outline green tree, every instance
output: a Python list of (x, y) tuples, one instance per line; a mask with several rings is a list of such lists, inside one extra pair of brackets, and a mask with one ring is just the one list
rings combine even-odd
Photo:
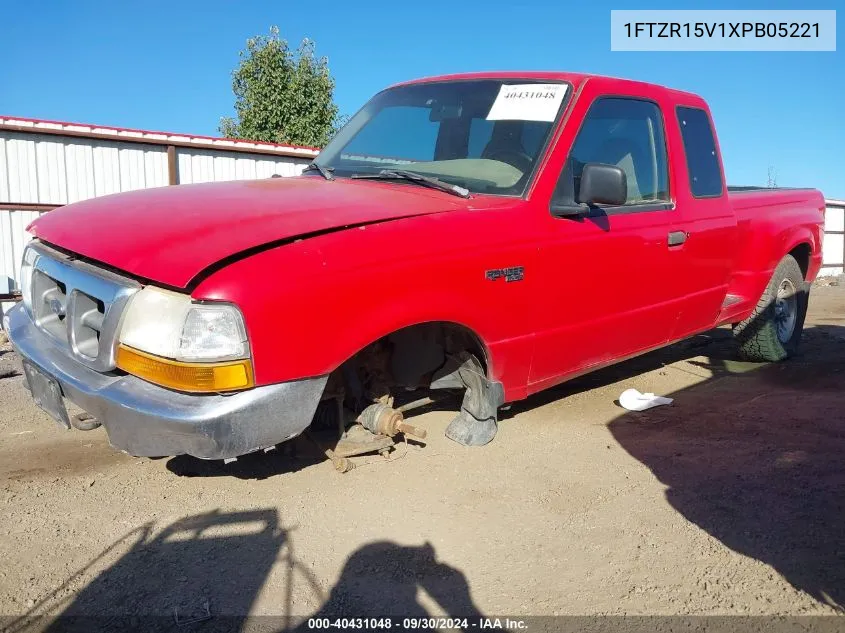
[(247, 39), (247, 49), (240, 52), (241, 61), (232, 74), (236, 117), (222, 117), (219, 130), (225, 137), (323, 147), (331, 137), (339, 124), (338, 109), (333, 100), (335, 83), (329, 72), (326, 57), (316, 58), (314, 42), (304, 39), (296, 51), (291, 51), (286, 40), (280, 39), (278, 27), (272, 26), (269, 35)]

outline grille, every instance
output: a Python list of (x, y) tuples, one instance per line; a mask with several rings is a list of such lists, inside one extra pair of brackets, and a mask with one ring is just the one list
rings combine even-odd
[(115, 357), (122, 314), (130, 297), (141, 288), (140, 284), (129, 279), (75, 259), (39, 243), (34, 243), (29, 247), (36, 252), (30, 289), (31, 293), (32, 317), (37, 327), (67, 349), (68, 353), (84, 364), (98, 371), (109, 371), (115, 368)]

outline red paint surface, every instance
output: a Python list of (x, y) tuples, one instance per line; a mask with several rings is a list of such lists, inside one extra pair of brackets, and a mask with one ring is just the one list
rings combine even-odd
[[(524, 199), (475, 195), (469, 201), (414, 186), (306, 177), (157, 189), (91, 200), (49, 213), (34, 224), (33, 233), (48, 241), (139, 276), (182, 288), (204, 269), (226, 257), (265, 243), (352, 224), (368, 224), (287, 243), (225, 265), (203, 279), (191, 292), (198, 299), (234, 301), (245, 314), (259, 385), (325, 374), (372, 341), (403, 327), (430, 321), (458, 322), (475, 332), (486, 347), (493, 377), (503, 383), (510, 401), (591, 370), (749, 315), (780, 258), (804, 243), (813, 253), (807, 279), (813, 279), (821, 263), (820, 231), (824, 202), (820, 192), (812, 190), (753, 192), (702, 199), (692, 198), (674, 106), (707, 107), (700, 97), (643, 83), (562, 73), (493, 73), (452, 77), (528, 78), (571, 81), (575, 92)], [(549, 212), (550, 196), (583, 116), (594, 99), (607, 94), (639, 96), (654, 100), (664, 110), (673, 210), (608, 216), (602, 222), (555, 218)], [(523, 282), (487, 281), (485, 270), (523, 265)], [(669, 248), (666, 235), (675, 230), (691, 234), (684, 246)], [(742, 298), (723, 313), (726, 294)]]

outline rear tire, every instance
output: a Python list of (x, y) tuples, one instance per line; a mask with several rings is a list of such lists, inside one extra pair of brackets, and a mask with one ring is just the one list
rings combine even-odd
[(787, 255), (779, 264), (752, 314), (748, 318), (734, 326), (733, 333), (739, 345), (740, 356), (745, 360), (756, 362), (775, 362), (783, 360), (795, 354), (801, 339), (808, 302), (808, 286), (805, 282), (800, 267), (794, 257)]

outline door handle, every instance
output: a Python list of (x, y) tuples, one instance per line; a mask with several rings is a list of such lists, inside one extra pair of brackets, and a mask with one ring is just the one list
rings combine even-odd
[(689, 235), (686, 231), (673, 231), (668, 234), (668, 247), (677, 246), (684, 244), (687, 239)]

